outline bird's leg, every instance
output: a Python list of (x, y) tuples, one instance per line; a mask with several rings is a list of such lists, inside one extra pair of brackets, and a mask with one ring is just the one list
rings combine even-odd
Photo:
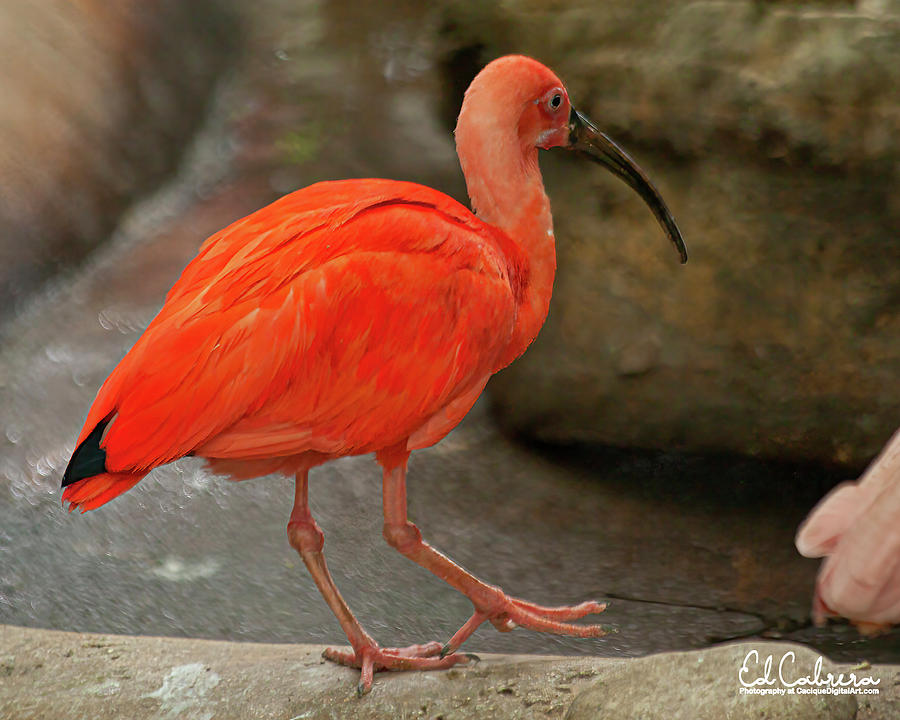
[(380, 670), (414, 670), (443, 669), (470, 660), (466, 655), (439, 657), (442, 647), (437, 641), (403, 648), (380, 648), (371, 636), (361, 626), (339, 592), (327, 567), (323, 553), (324, 535), (309, 511), (308, 498), (308, 470), (296, 474), (295, 499), (287, 530), (290, 544), (297, 550), (319, 590), (336, 617), (351, 644), (352, 652), (328, 648), (322, 655), (328, 660), (362, 669), (358, 692), (361, 696), (371, 689), (374, 672)]
[(309, 510), (308, 499), (308, 471), (296, 474), (295, 500), (287, 530), (290, 544), (297, 550), (319, 590), (336, 617), (354, 649), (364, 648), (374, 645), (374, 641), (360, 625), (340, 594), (327, 567), (322, 551), (324, 544), (324, 535)]
[(384, 536), (387, 542), (405, 556), (424, 567), (468, 597), (476, 609), (471, 617), (442, 649), (441, 655), (446, 656), (454, 652), (484, 621), (489, 621), (501, 632), (509, 631), (520, 625), (531, 630), (581, 637), (599, 637), (609, 633), (610, 627), (600, 625), (577, 625), (564, 622), (604, 611), (607, 604), (590, 601), (573, 606), (546, 607), (508, 596), (498, 587), (485, 583), (425, 542), (418, 528), (407, 519), (406, 462), (391, 469), (385, 469), (383, 476)]

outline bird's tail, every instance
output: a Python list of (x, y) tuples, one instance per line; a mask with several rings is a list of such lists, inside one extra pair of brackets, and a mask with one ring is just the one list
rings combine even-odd
[(117, 496), (127, 491), (144, 477), (145, 473), (102, 473), (73, 482), (65, 487), (62, 500), (69, 503), (68, 511), (79, 509), (83, 512), (97, 508)]
[(94, 509), (130, 489), (145, 476), (147, 472), (109, 472), (106, 466), (106, 452), (100, 445), (105, 430), (115, 414), (111, 414), (101, 421), (83, 439), (76, 448), (63, 476), (62, 485), (65, 489), (62, 500), (69, 503), (68, 510), (79, 509), (83, 512)]

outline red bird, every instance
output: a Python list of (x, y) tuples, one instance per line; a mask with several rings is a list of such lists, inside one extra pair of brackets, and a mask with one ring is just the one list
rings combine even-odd
[[(572, 107), (562, 82), (544, 65), (524, 56), (507, 56), (486, 65), (467, 90), (456, 129), (457, 149), (475, 214), (445, 194), (420, 185), (381, 179), (322, 182), (294, 192), (209, 237), (167, 296), (164, 307), (98, 391), (62, 481), (70, 509), (92, 510), (134, 486), (154, 468), (187, 455), (204, 457), (213, 471), (241, 480), (277, 472), (296, 475), (296, 493), (287, 533), (350, 641), (352, 651), (326, 650), (327, 659), (361, 668), (360, 693), (370, 690), (375, 669), (444, 669), (469, 658), (454, 651), (486, 620), (504, 632), (518, 625), (535, 630), (585, 637), (603, 636), (603, 626), (568, 623), (606, 607), (596, 602), (550, 609), (516, 599), (483, 582), (428, 545), (407, 517), (405, 474), (410, 451), (434, 445), (461, 421), (492, 375), (521, 355), (539, 332), (548, 310), (556, 264), (551, 215), (538, 164), (538, 148), (564, 147), (581, 151), (606, 166), (640, 192), (686, 261), (684, 242), (663, 200), (632, 160)], [(324, 536), (309, 511), (307, 491), (309, 469), (335, 458), (372, 453), (383, 470), (384, 537), (389, 544), (469, 597), (475, 613), (449, 641), (398, 649), (380, 648), (359, 624), (333, 583), (322, 553)]]

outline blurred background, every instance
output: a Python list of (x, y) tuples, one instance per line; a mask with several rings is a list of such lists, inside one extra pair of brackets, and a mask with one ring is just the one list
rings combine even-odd
[[(817, 563), (797, 556), (792, 534), (811, 506), (839, 480), (856, 477), (900, 423), (900, 103), (900, 4), (897, 0), (564, 2), (554, 0), (358, 3), (343, 0), (234, 2), (49, 0), (0, 4), (0, 96), (0, 611), (0, 622), (63, 629), (288, 642), (344, 642), (344, 637), (284, 536), (293, 484), (282, 477), (235, 484), (211, 476), (190, 459), (159, 470), (135, 489), (93, 514), (69, 517), (59, 505), (59, 480), (95, 391), (161, 306), (165, 293), (206, 236), (277, 197), (318, 180), (376, 176), (419, 181), (466, 200), (451, 136), (463, 91), (479, 68), (498, 55), (519, 51), (547, 63), (563, 78), (576, 105), (629, 150), (658, 186), (681, 226), (692, 258), (683, 268), (645, 206), (629, 189), (602, 170), (558, 151), (542, 154), (542, 169), (554, 209), (559, 269), (548, 324), (527, 354), (498, 377), (461, 426), (437, 447), (414, 454), (410, 469), (410, 516), (437, 547), (512, 594), (550, 605), (610, 597), (607, 618), (620, 632), (598, 641), (480, 630), (466, 647), (471, 650), (626, 655), (702, 646), (738, 637), (784, 637), (809, 643), (840, 660), (900, 661), (899, 632), (864, 642), (846, 624), (812, 629), (808, 613)], [(379, 471), (369, 458), (350, 458), (314, 472), (311, 497), (337, 583), (362, 621), (383, 645), (445, 639), (469, 616), (469, 602), (382, 543)]]

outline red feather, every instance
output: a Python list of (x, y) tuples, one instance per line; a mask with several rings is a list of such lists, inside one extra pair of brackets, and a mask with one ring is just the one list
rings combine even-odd
[(131, 487), (152, 468), (191, 453), (211, 459), (213, 467), (239, 477), (312, 465), (337, 456), (374, 452), (403, 444), (426, 424), (432, 431), (417, 436), (417, 448), (439, 441), (471, 407), (489, 376), (502, 366), (526, 279), (526, 262), (520, 248), (503, 232), (484, 223), (456, 201), (427, 187), (384, 179), (319, 183), (291, 194), (212, 235), (169, 293), (164, 307), (102, 387), (89, 414), (78, 443), (105, 417), (113, 416), (102, 442), (108, 473), (71, 485), (63, 497), (73, 505), (91, 510)]

